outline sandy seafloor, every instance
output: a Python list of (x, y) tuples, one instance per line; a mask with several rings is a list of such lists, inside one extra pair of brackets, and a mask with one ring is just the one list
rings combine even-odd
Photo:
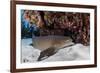
[[(41, 62), (45, 62), (60, 61), (68, 61), (83, 60), (89, 60), (90, 58), (90, 46), (85, 46), (79, 43), (77, 44), (76, 44), (72, 46), (65, 48), (59, 50), (58, 52), (51, 56), (41, 61), (38, 61)], [(22, 48), (21, 55), (22, 53), (21, 62), (24, 63), (29, 63), (27, 62), (31, 63), (29, 62), (33, 63), (31, 62), (35, 63), (33, 62), (38, 62), (37, 60), (40, 55), (41, 50), (37, 49), (30, 45), (32, 43), (32, 39), (30, 38), (26, 39), (22, 39), (21, 43), (22, 41), (21, 50)]]

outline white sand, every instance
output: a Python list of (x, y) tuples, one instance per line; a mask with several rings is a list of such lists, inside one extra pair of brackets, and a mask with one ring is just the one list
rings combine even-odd
[[(86, 60), (90, 58), (89, 53), (90, 55), (89, 51), (90, 53), (90, 47), (89, 46), (85, 46), (81, 44), (76, 44), (73, 46), (61, 49), (55, 54), (49, 57), (44, 60), (42, 60), (43, 62), (56, 61), (64, 61), (79, 60)], [(40, 54), (41, 50), (33, 48), (30, 44), (32, 43), (32, 39), (23, 39), (22, 42), (22, 60), (20, 61), (25, 62), (37, 62), (37, 60)]]

